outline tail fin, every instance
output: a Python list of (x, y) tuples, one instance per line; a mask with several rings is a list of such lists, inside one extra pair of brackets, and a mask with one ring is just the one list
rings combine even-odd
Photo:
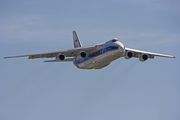
[(77, 35), (76, 31), (73, 31), (73, 36), (74, 48), (81, 47), (82, 46), (80, 41)]

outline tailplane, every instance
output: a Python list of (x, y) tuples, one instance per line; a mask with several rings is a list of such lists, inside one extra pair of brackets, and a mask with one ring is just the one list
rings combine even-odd
[(82, 47), (81, 43), (77, 35), (76, 31), (73, 31), (73, 36), (74, 48)]

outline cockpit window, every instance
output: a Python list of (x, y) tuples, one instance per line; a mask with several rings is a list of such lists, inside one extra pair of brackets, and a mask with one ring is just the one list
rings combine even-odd
[(115, 42), (119, 40), (113, 39), (112, 42)]

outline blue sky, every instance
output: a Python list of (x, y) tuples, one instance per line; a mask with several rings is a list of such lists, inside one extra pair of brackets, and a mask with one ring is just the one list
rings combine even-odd
[[(0, 120), (33, 120), (37, 120), (42, 119), (47, 120), (51, 119), (76, 120), (108, 120), (110, 119), (117, 120), (121, 119), (128, 120), (136, 119), (141, 120), (179, 120), (180, 118), (180, 86), (180, 62), (180, 5), (179, 0), (128, 0), (124, 1), (114, 0), (83, 1), (79, 0), (76, 1), (72, 0), (50, 0), (33, 0), (29, 1), (25, 0), (1, 0), (0, 3), (0, 66)], [(99, 70), (82, 70), (78, 69), (71, 63), (44, 63), (44, 59), (27, 60), (27, 58), (7, 59), (1, 59), (5, 56), (27, 54), (52, 51), (73, 48), (72, 35), (72, 30), (76, 30), (83, 46), (91, 45), (105, 42), (113, 38), (118, 38), (126, 47), (158, 53), (174, 55), (175, 59), (155, 57), (155, 59), (142, 62), (134, 58), (128, 60), (121, 58), (113, 62), (106, 68)]]

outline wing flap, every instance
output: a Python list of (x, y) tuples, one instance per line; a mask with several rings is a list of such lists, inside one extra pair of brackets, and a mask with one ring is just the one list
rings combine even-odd
[(168, 55), (156, 53), (144, 51), (132, 49), (130, 48), (125, 48), (126, 52), (129, 51), (133, 52), (133, 57), (135, 57), (139, 58), (141, 56), (139, 55), (145, 54), (149, 56), (147, 57), (152, 59), (156, 56), (162, 57), (175, 58), (175, 56)]

